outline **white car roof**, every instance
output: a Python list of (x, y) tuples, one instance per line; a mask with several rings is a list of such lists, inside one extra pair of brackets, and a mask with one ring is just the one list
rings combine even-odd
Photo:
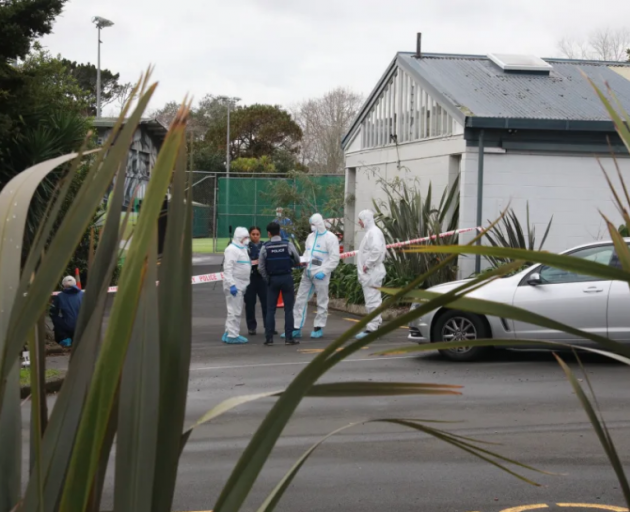
[[(613, 240), (599, 240), (601, 241), (592, 242), (573, 247), (561, 252), (560, 254), (566, 254), (567, 252), (571, 252), (580, 249), (592, 247), (597, 247), (597, 246), (613, 244)], [(624, 241), (628, 244), (630, 244), (630, 238), (624, 238)]]

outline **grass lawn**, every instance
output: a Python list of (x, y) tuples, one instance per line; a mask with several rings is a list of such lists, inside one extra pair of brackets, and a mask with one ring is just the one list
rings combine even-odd
[[(193, 253), (213, 253), (213, 238), (194, 238), (193, 241)], [(217, 246), (216, 253), (222, 253), (230, 242), (230, 238), (217, 238)]]
[[(30, 368), (21, 368), (20, 371), (20, 386), (30, 386), (31, 373)], [(63, 373), (62, 371), (54, 369), (47, 369), (45, 375), (46, 381), (56, 377), (60, 377)]]

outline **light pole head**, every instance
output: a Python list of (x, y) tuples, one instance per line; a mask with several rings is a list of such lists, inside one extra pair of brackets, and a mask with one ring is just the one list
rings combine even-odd
[(115, 24), (111, 21), (106, 19), (98, 16), (97, 16), (92, 19), (92, 21), (96, 26), (96, 27), (100, 29), (110, 27), (114, 25)]

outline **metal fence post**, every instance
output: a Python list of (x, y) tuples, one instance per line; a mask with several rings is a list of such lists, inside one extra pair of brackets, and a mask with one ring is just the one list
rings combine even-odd
[(217, 201), (218, 179), (217, 175), (215, 173), (214, 178), (214, 189), (213, 222), (213, 253), (217, 253), (217, 210), (218, 206)]
[(257, 203), (257, 185), (258, 181), (254, 179), (254, 224), (252, 225), (258, 225), (257, 212), (258, 214)]

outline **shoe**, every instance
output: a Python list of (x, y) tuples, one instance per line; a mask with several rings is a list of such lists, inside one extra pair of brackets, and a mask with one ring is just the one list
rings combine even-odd
[(248, 330), (248, 334), (251, 335), (256, 335), (256, 330)]
[(310, 337), (313, 339), (315, 339), (322, 338), (324, 333), (322, 328), (317, 328), (311, 333)]
[(226, 336), (225, 343), (230, 344), (243, 344), (248, 343), (248, 342), (247, 338), (242, 337), (244, 336), (232, 337)]
[(278, 331), (274, 331), (273, 333), (274, 335), (278, 335)]
[(373, 332), (369, 331), (365, 331), (360, 333), (355, 336), (355, 339), (359, 340), (364, 338)]
[(264, 345), (267, 346), (273, 346), (274, 343), (273, 340), (265, 340)]
[(285, 345), (297, 345), (301, 343), (298, 340), (294, 339), (286, 339), (285, 341)]
[[(301, 330), (294, 330), (292, 334), (292, 336), (294, 339), (298, 339), (302, 337), (302, 333)], [(286, 333), (282, 333), (281, 337), (284, 338), (286, 337)]]
[(67, 338), (58, 343), (60, 344), (60, 346), (64, 348), (68, 348), (71, 347), (72, 343), (72, 339), (71, 338)]
[(225, 332), (222, 337), (221, 340), (222, 342), (226, 342), (227, 344), (228, 336), (227, 332)]

